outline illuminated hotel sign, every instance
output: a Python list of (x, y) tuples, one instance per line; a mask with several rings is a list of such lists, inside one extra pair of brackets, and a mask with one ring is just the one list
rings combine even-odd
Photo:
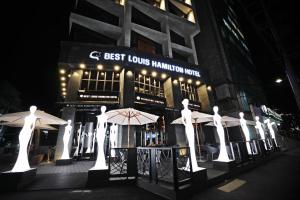
[(159, 69), (178, 73), (196, 77), (201, 77), (200, 72), (194, 69), (193, 69), (175, 64), (171, 64), (167, 62), (163, 62), (158, 60), (154, 58), (150, 58), (143, 56), (132, 55), (132, 54), (126, 52), (122, 53), (95, 51), (91, 51), (89, 55), (89, 58), (99, 61), (101, 60), (106, 61), (114, 61), (127, 63), (131, 63)]

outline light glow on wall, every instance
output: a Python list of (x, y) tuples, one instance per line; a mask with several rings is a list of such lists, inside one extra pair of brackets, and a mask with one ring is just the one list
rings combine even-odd
[(97, 67), (98, 70), (102, 70), (103, 69), (103, 65), (102, 64), (98, 64)]
[(85, 64), (81, 64), (80, 63), (79, 68), (84, 69), (86, 68)]
[(66, 71), (64, 69), (60, 69), (60, 74), (65, 74)]

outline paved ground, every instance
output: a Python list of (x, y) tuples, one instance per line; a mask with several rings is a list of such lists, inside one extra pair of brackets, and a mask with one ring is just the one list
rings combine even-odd
[[(273, 200), (277, 199), (284, 200), (296, 200), (300, 199), (300, 148), (299, 141), (291, 144), (292, 149), (282, 154), (282, 156), (276, 158), (264, 164), (238, 176), (233, 179), (215, 186), (211, 187), (192, 197), (193, 200), (199, 199), (210, 200), (261, 200)], [(9, 199), (10, 200), (14, 200), (23, 199), (21, 200), (57, 199), (72, 200), (83, 199), (87, 200), (92, 199), (120, 199), (124, 200), (128, 199), (133, 200), (138, 199), (149, 200), (161, 198), (148, 192), (133, 186), (122, 185), (118, 186), (108, 187), (94, 190), (73, 189), (57, 190), (48, 190), (32, 191), (0, 195), (1, 200)], [(68, 178), (74, 178), (73, 182), (79, 184), (84, 179), (74, 175)], [(65, 179), (62, 175), (57, 181)]]

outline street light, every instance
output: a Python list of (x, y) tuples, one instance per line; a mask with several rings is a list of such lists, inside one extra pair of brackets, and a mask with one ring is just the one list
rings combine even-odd
[(281, 83), (283, 80), (280, 78), (278, 78), (274, 81), (277, 83)]

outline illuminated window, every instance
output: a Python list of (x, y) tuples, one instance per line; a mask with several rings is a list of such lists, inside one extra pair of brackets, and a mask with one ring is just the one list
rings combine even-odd
[(163, 82), (157, 78), (155, 78), (152, 76), (151, 75), (147, 76), (140, 74), (136, 74), (135, 79), (135, 91), (139, 93), (142, 93), (154, 96), (157, 96), (164, 97)]
[(184, 82), (180, 82), (180, 86), (181, 92), (183, 96), (183, 98), (186, 98), (190, 100), (195, 102), (199, 102), (199, 99), (198, 98), (196, 86), (192, 85), (194, 84), (189, 84)]
[(119, 73), (111, 71), (102, 72), (95, 70), (87, 70), (83, 75), (81, 83), (81, 90), (90, 91), (114, 91), (118, 92), (119, 90)]

